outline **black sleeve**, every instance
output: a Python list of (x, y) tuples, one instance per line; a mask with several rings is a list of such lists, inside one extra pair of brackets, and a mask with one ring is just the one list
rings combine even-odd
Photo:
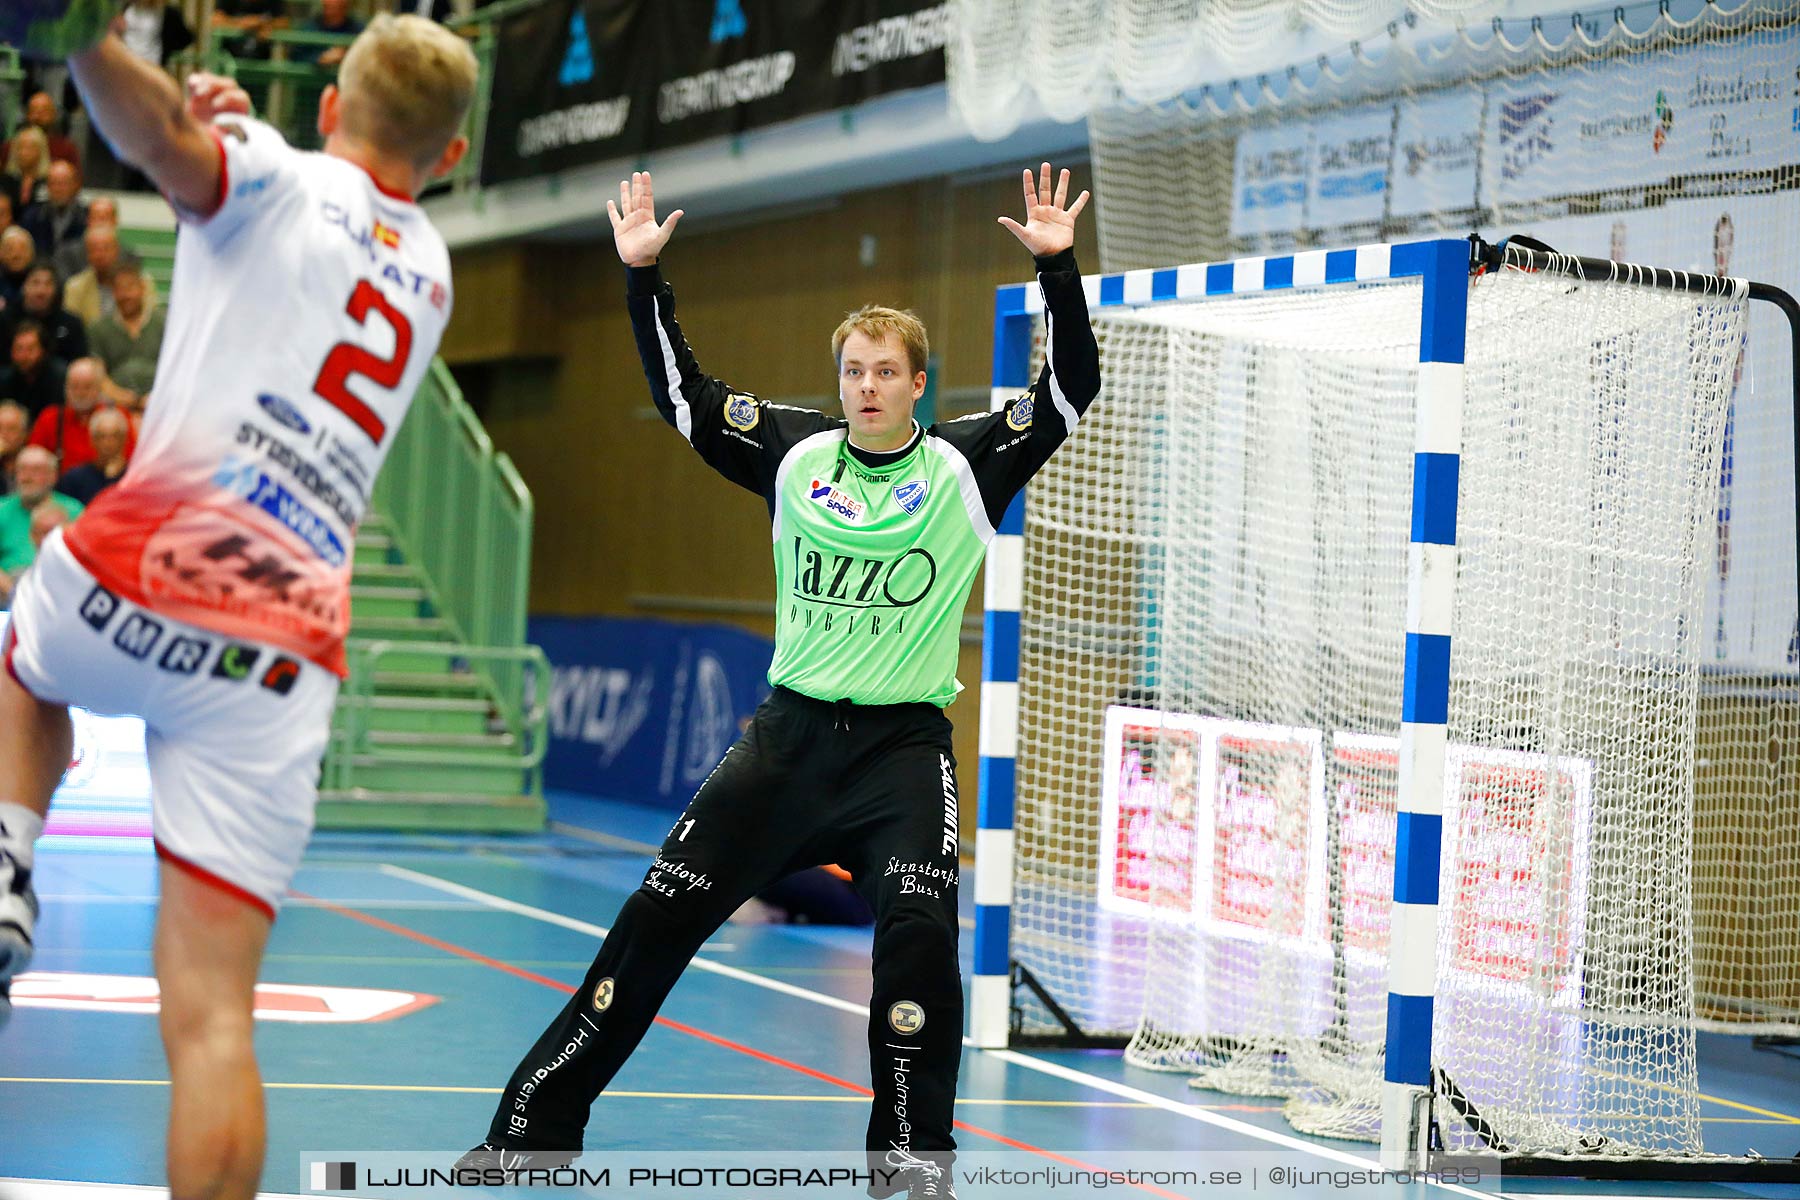
[(764, 497), (773, 512), (775, 474), (784, 455), (800, 440), (842, 423), (813, 410), (764, 403), (752, 394), (740, 392), (701, 371), (675, 319), (673, 291), (656, 266), (628, 269), (627, 303), (636, 343), (655, 406), (667, 422), (680, 432), (705, 461), (728, 480)]
[(933, 434), (949, 442), (968, 460), (982, 493), (990, 521), (997, 527), (1009, 503), (1066, 439), (1098, 393), (1100, 385), (1099, 354), (1073, 249), (1036, 260), (1038, 282), (1045, 300), (1045, 364), (1029, 390), (1006, 403), (1001, 410), (934, 425)]

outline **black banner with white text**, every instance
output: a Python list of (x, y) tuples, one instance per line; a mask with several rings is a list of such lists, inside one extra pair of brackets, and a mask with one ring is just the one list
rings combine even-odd
[(922, 0), (549, 0), (501, 21), (482, 169), (483, 184), (510, 181), (745, 131), (810, 114), (845, 108), (878, 96), (944, 82), (949, 5)]

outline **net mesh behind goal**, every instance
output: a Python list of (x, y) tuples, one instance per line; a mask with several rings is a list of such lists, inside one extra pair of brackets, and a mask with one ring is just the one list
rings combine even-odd
[[(1106, 392), (1027, 495), (1012, 952), (1087, 1033), (1131, 1032), (1130, 1062), (1192, 1073), (1207, 1088), (1287, 1097), (1287, 1116), (1306, 1132), (1376, 1139), (1385, 1032), (1421, 293), (1417, 281), (1096, 313)], [(1473, 1144), (1481, 1121), (1510, 1149), (1538, 1153), (1698, 1153), (1691, 863), (1702, 602), (1729, 386), (1743, 332), (1744, 302), (1507, 271), (1478, 280), (1470, 296), (1433, 1062), (1444, 1071), (1440, 1109), (1452, 1149)], [(1058, 1032), (1049, 1009), (1023, 998), (1023, 1034)]]

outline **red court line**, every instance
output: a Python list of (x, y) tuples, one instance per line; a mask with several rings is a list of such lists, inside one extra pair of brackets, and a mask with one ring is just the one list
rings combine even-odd
[[(578, 991), (575, 987), (432, 936), (310, 894), (290, 889), (290, 894), (348, 918), (569, 995)], [(684, 1034), (865, 1096), (874, 1096), (870, 1088), (659, 1015), (654, 1022)], [(1103, 1169), (959, 1120), (954, 1120), (954, 1128), (1079, 1169), (1100, 1173)], [(1187, 1200), (1183, 1196), (1146, 1184), (1130, 1184), (1135, 1189), (1172, 1200)]]

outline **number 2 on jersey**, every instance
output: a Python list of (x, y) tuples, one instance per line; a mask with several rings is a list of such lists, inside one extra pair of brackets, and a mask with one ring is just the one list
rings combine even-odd
[(366, 377), (379, 386), (390, 390), (397, 387), (403, 377), (412, 346), (413, 335), (410, 321), (368, 279), (358, 281), (347, 306), (347, 313), (359, 323), (366, 324), (372, 309), (394, 329), (395, 343), (392, 355), (386, 360), (351, 342), (339, 342), (328, 354), (313, 386), (314, 392), (347, 415), (377, 446), (381, 445), (386, 426), (372, 409), (348, 389), (347, 380), (354, 375)]

